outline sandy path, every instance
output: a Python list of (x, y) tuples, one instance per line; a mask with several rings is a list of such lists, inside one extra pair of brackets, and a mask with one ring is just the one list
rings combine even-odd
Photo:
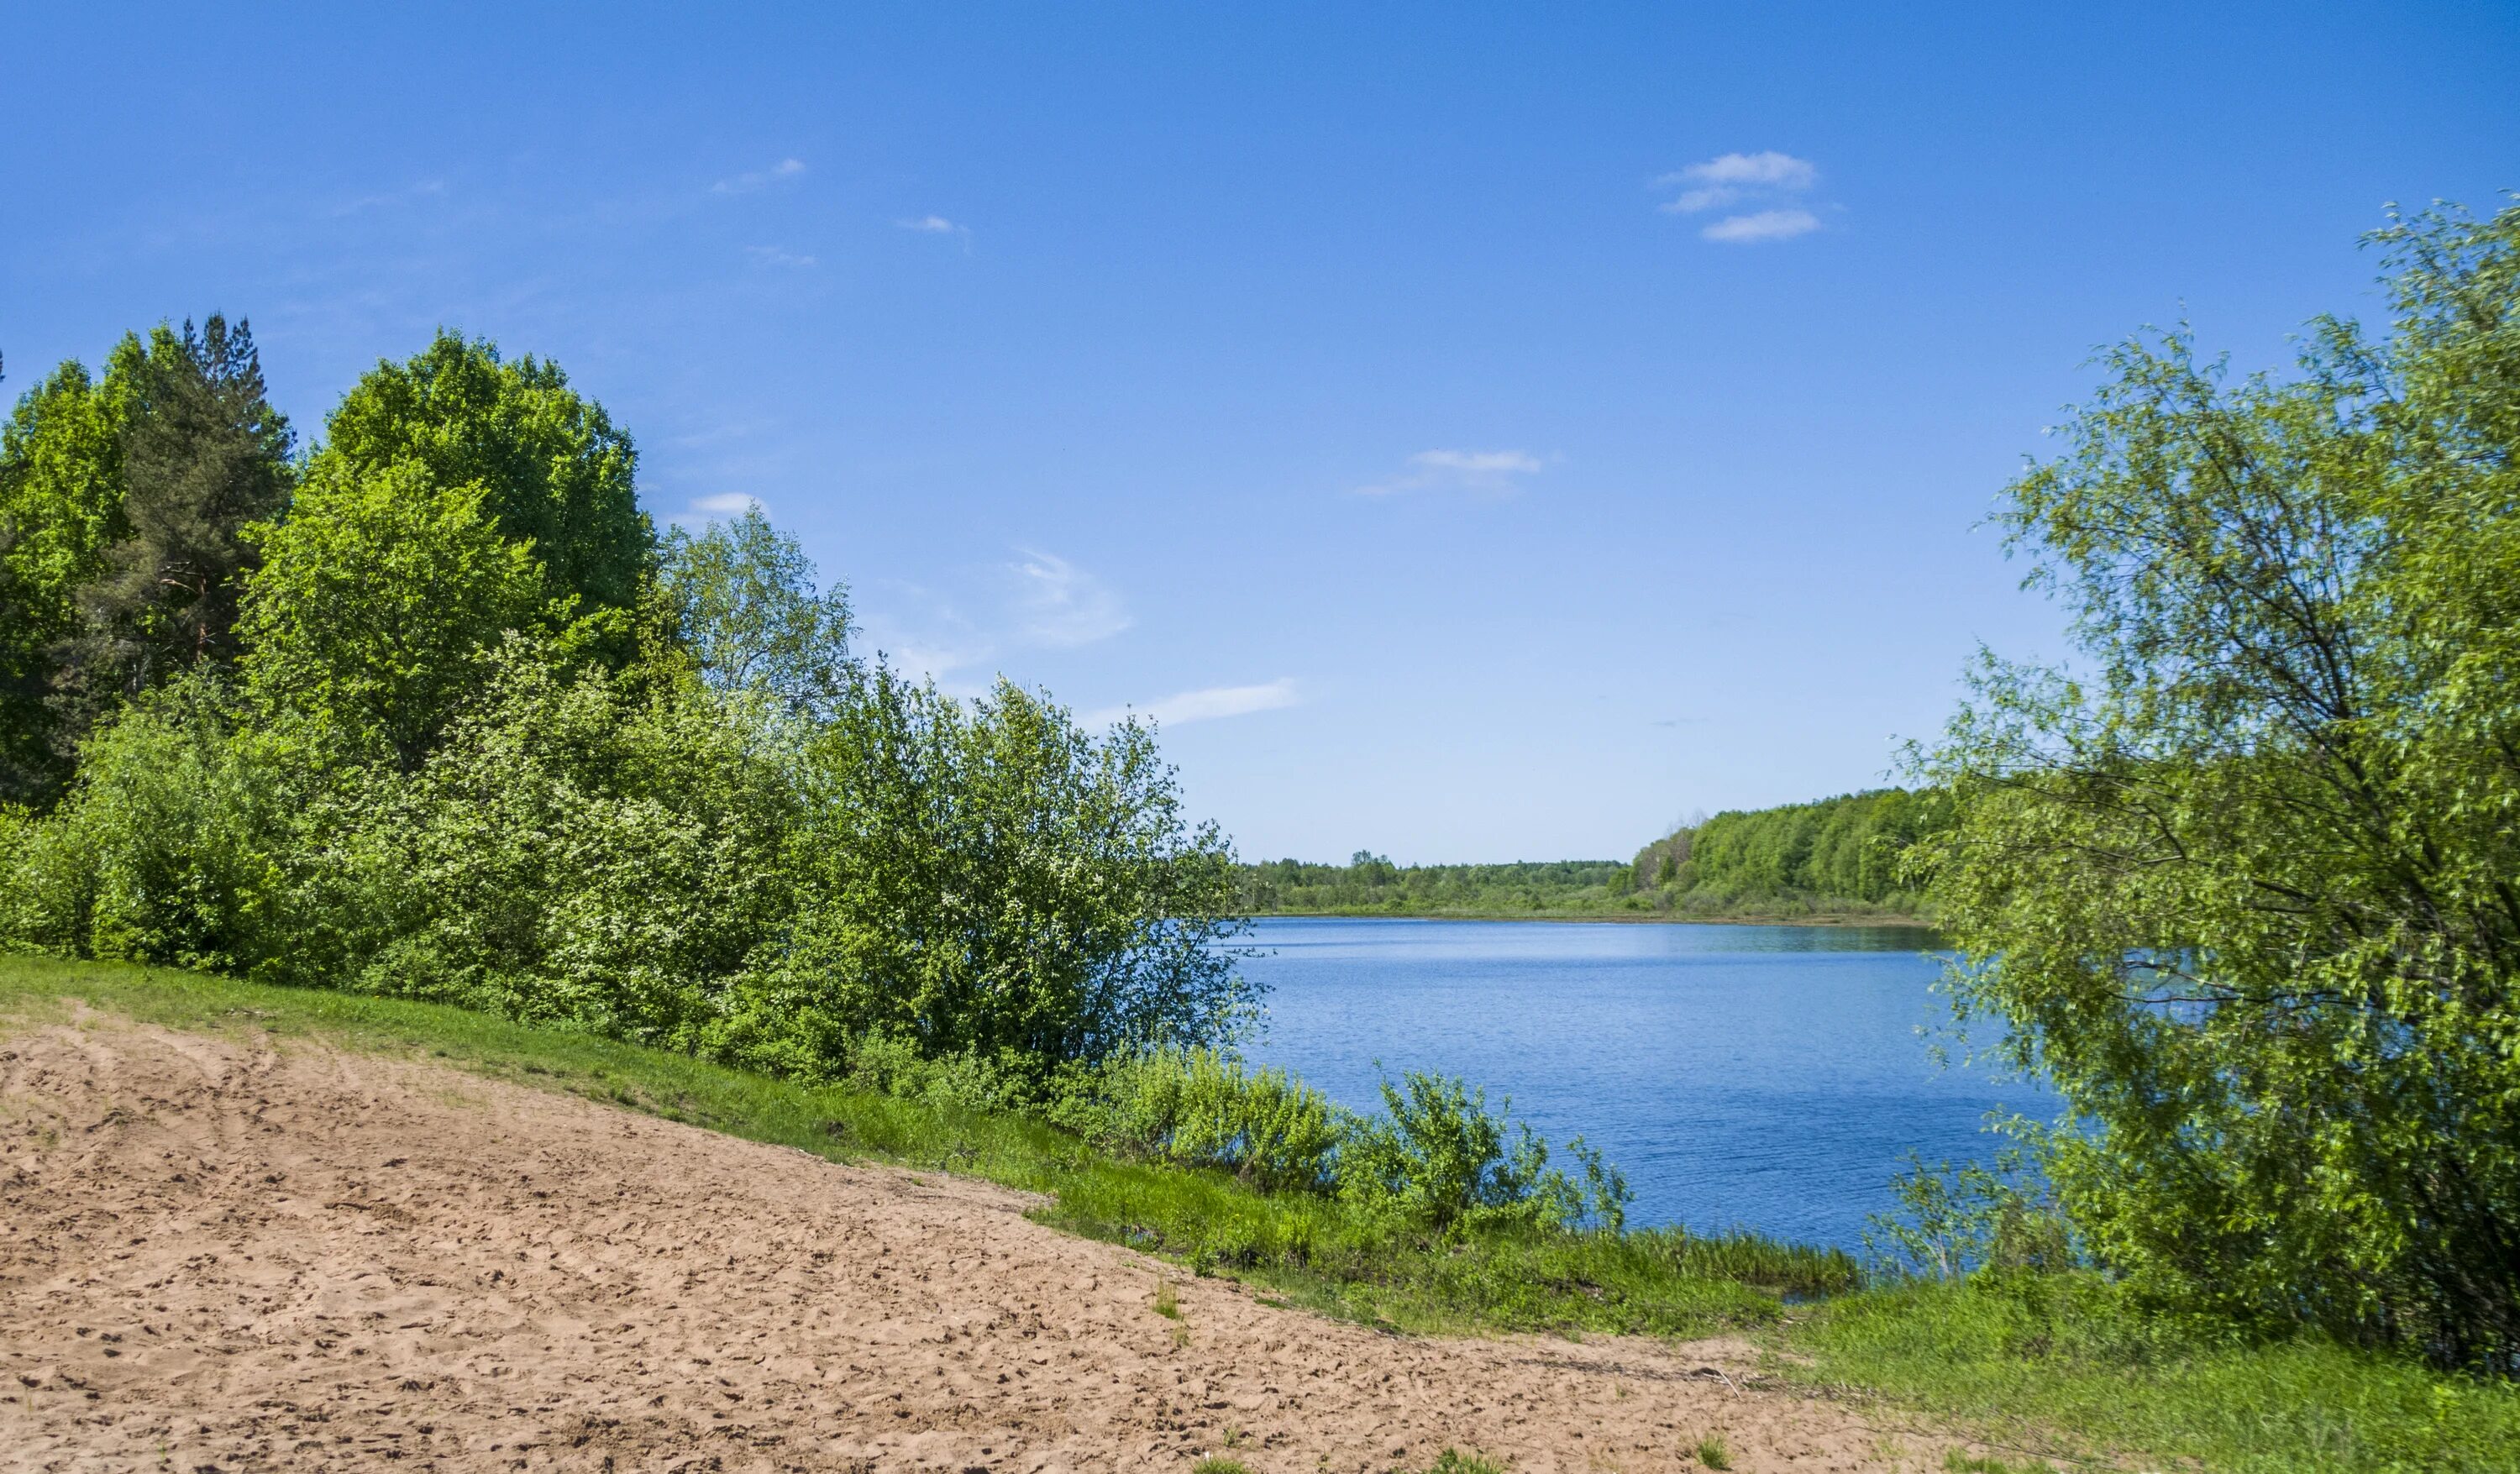
[(1886, 1469), (1874, 1435), (1846, 1408), (1691, 1375), (1723, 1352), (1628, 1339), (1406, 1340), (1258, 1304), (1239, 1286), (1199, 1279), (1177, 1284), (1188, 1341), (1150, 1308), (1157, 1264), (1119, 1247), (1068, 1237), (1024, 1220), (1020, 1195), (970, 1182), (851, 1166), (411, 1061), (89, 1022), (22, 1031), (0, 1048), (0, 1467), (41, 1469), (416, 1469), (1182, 1470), (1238, 1431), (1234, 1454), (1258, 1471), (1422, 1469), (1445, 1445), (1480, 1450), (1520, 1471), (1686, 1469), (1698, 1436), (1725, 1435), (1742, 1471)]

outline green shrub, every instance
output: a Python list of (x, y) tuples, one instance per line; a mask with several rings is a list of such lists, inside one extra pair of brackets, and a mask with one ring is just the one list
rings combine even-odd
[(878, 1031), (864, 1035), (850, 1051), (844, 1080), (849, 1087), (937, 1106), (972, 1111), (1000, 1111), (1028, 1103), (1027, 1084), (1015, 1070), (987, 1061), (970, 1052), (935, 1057), (921, 1054), (915, 1043), (901, 1036)]
[(1335, 1153), (1352, 1125), (1327, 1097), (1280, 1069), (1252, 1070), (1213, 1050), (1165, 1050), (1120, 1056), (1076, 1083), (1053, 1112), (1055, 1118), (1109, 1147), (1175, 1163), (1218, 1168), (1273, 1190), (1327, 1191), (1334, 1184)]
[(99, 959), (143, 960), (240, 971), (280, 944), (288, 919), (278, 852), (285, 848), (288, 785), (262, 746), (239, 739), (226, 684), (207, 671), (151, 692), (107, 721), (88, 740), (75, 783), (53, 814), (42, 819), (13, 813), (0, 832), (1, 916), (18, 945)]
[(1412, 1071), (1397, 1086), (1386, 1080), (1380, 1086), (1388, 1116), (1354, 1119), (1337, 1156), (1338, 1191), (1351, 1202), (1395, 1212), (1443, 1232), (1507, 1226), (1574, 1229), (1589, 1223), (1616, 1230), (1629, 1196), (1624, 1179), (1577, 1140), (1573, 1149), (1587, 1169), (1586, 1187), (1548, 1166), (1549, 1148), (1526, 1124), (1508, 1122), (1508, 1100), (1493, 1115), (1487, 1108), (1484, 1088), (1472, 1092), (1458, 1078)]
[(1982, 1269), (2000, 1273), (2059, 1271), (2076, 1263), (2070, 1229), (2044, 1182), (2025, 1170), (2023, 1152), (2012, 1148), (2000, 1153), (1993, 1167), (1943, 1163), (1928, 1167), (1914, 1150), (1908, 1153), (1909, 1170), (1892, 1179), (1892, 1188), (1903, 1209), (1899, 1215), (1871, 1215), (1864, 1242), (1875, 1264), (1891, 1274), (1953, 1279)]

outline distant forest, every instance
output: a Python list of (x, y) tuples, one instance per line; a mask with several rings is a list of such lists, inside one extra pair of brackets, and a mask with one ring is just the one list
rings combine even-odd
[(1362, 850), (1343, 865), (1282, 860), (1242, 867), (1243, 905), (1254, 915), (1546, 916), (1629, 917), (1922, 919), (1921, 898), (1902, 883), (1897, 858), (1909, 844), (1949, 825), (1949, 803), (1939, 792), (1885, 788), (1764, 810), (1729, 811), (1679, 828), (1643, 847), (1630, 860), (1529, 862), (1484, 865), (1403, 866)]

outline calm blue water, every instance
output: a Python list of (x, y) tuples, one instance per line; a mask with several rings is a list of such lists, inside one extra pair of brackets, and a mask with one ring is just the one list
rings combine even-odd
[(1681, 1224), (1702, 1230), (1746, 1226), (1780, 1237), (1856, 1246), (1868, 1214), (1892, 1206), (1884, 1184), (1912, 1145), (1930, 1160), (1986, 1158), (2000, 1143), (1979, 1129), (1991, 1108), (2045, 1113), (2048, 1096), (2033, 1087), (1936, 1062), (1918, 1029), (1943, 1019), (1924, 933), (1900, 928), (1262, 918), (1252, 940), (1269, 953), (1246, 965), (1269, 990), (1269, 1028), (1247, 1052), (1256, 1062), (1287, 1066), (1348, 1107), (1378, 1110), (1377, 1067), (1453, 1072), (1511, 1101), (1553, 1144), (1579, 1132), (1626, 1172), (1636, 1194), (1631, 1224)]

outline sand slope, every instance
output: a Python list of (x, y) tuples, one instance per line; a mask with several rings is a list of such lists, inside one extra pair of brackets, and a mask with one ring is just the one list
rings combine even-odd
[(1159, 1265), (1123, 1248), (1067, 1237), (1024, 1220), (1021, 1196), (971, 1182), (855, 1167), (426, 1065), (332, 1050), (148, 1030), (92, 1018), (0, 1041), (0, 1466), (34, 1469), (569, 1469), (1030, 1470), (1184, 1469), (1239, 1432), (1234, 1453), (1257, 1471), (1421, 1469), (1447, 1444), (1484, 1451), (1519, 1471), (1684, 1469), (1698, 1436), (1723, 1433), (1743, 1471), (1889, 1469), (1852, 1410), (1699, 1375), (1724, 1350), (1611, 1339), (1413, 1340), (1259, 1305), (1242, 1288), (1207, 1279), (1177, 1283), (1188, 1342), (1150, 1307)]

